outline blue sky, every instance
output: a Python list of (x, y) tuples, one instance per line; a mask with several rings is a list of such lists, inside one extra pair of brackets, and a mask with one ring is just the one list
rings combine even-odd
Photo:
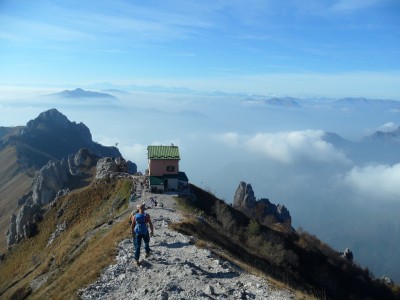
[(278, 1), (274, 0), (254, 1), (76, 1), (34, 1), (0, 0), (0, 85), (5, 86), (82, 86), (100, 82), (109, 82), (117, 85), (128, 84), (174, 86), (183, 86), (197, 90), (216, 90), (268, 94), (316, 96), (357, 96), (400, 99), (400, 2), (396, 0), (314, 0)]

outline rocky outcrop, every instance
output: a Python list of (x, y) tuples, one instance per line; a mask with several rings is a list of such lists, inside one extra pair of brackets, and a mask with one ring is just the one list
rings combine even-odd
[(69, 173), (74, 176), (77, 176), (81, 174), (81, 169), (79, 169), (83, 167), (87, 168), (90, 168), (96, 165), (98, 160), (101, 158), (95, 154), (88, 149), (84, 148), (78, 151), (75, 155), (72, 155), (72, 154), (68, 156), (68, 165)]
[(32, 194), (31, 199), (34, 204), (43, 205), (47, 204), (54, 199), (58, 191), (62, 189), (68, 180), (68, 176), (69, 172), (65, 161), (57, 161), (53, 160), (55, 161), (50, 161), (43, 167), (40, 170), (36, 175), (33, 181), (32, 188)]
[(240, 182), (238, 188), (237, 188), (235, 193), (233, 206), (238, 209), (244, 211), (251, 210), (255, 207), (257, 202), (251, 184), (246, 184), (244, 181)]
[(36, 204), (26, 204), (22, 206), (17, 215), (12, 215), (10, 221), (10, 226), (6, 233), (7, 243), (9, 246), (18, 242), (23, 238), (28, 238), (34, 236), (36, 233), (37, 228), (35, 224), (35, 219), (38, 219), (41, 211), (40, 206)]
[(127, 162), (121, 157), (114, 159), (115, 158), (105, 157), (100, 159), (99, 159), (96, 166), (96, 179), (100, 179), (118, 177), (125, 176), (129, 175)]
[(244, 182), (240, 182), (238, 187), (236, 190), (234, 198), (233, 207), (245, 213), (248, 217), (253, 218), (262, 224), (266, 225), (270, 225), (274, 223), (282, 223), (287, 224), (290, 228), (291, 224), (291, 217), (289, 212), (285, 206), (280, 204), (276, 205), (272, 203), (267, 199), (264, 198), (257, 200), (254, 194), (251, 184), (247, 184)]
[[(96, 179), (122, 177), (131, 176), (128, 174), (129, 164), (122, 157), (116, 158), (105, 157), (101, 158), (87, 149), (81, 149), (74, 155), (69, 155), (67, 160), (51, 160), (37, 172), (33, 180), (31, 190), (19, 199), (18, 203), (21, 207), (17, 215), (12, 215), (9, 228), (6, 233), (8, 246), (18, 243), (22, 238), (28, 238), (35, 235), (37, 231), (37, 223), (43, 219), (41, 211), (41, 207), (52, 202), (69, 193), (69, 190), (66, 186), (70, 177), (82, 176), (83, 170), (89, 170), (96, 165)], [(57, 212), (60, 216), (64, 213), (61, 210)], [(64, 124), (61, 119), (59, 124)]]

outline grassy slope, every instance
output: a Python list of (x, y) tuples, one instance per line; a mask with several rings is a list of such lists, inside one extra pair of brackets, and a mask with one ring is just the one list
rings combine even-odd
[[(106, 265), (110, 264), (115, 257), (117, 244), (120, 240), (129, 236), (130, 232), (126, 222), (122, 222), (111, 225), (107, 223), (125, 212), (127, 207), (131, 185), (131, 181), (117, 181), (109, 183), (103, 182), (73, 192), (58, 201), (55, 207), (50, 208), (46, 213), (44, 219), (39, 225), (39, 234), (32, 238), (24, 240), (10, 251), (4, 261), (0, 263), (0, 298), (22, 298), (29, 293), (31, 299), (69, 299), (74, 298), (78, 289), (95, 280)], [(67, 229), (55, 238), (54, 242), (48, 245), (49, 238), (58, 224), (62, 223), (67, 222)], [(58, 219), (57, 214), (61, 208), (65, 211)]]
[(203, 216), (200, 218), (189, 218), (182, 222), (171, 225), (174, 229), (186, 234), (196, 236), (205, 243), (211, 243), (223, 256), (232, 258), (246, 264), (255, 270), (286, 284), (297, 290), (302, 290), (309, 294), (324, 299), (400, 299), (399, 289), (395, 286), (392, 290), (378, 281), (374, 280), (369, 271), (361, 268), (338, 257), (338, 253), (315, 237), (305, 233), (277, 230), (261, 225), (254, 221), (250, 221), (246, 216), (208, 193), (192, 185), (192, 190), (196, 196), (197, 201), (180, 200), (181, 205), (193, 215)]
[(5, 233), (9, 226), (10, 215), (17, 209), (17, 200), (25, 193), (29, 190), (32, 180), (26, 173), (20, 173), (18, 168), (17, 157), (15, 147), (6, 147), (0, 151), (0, 252), (3, 253), (7, 249)]

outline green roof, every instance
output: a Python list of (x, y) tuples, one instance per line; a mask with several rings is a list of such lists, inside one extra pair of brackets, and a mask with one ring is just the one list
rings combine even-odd
[(177, 146), (149, 146), (147, 147), (148, 153), (148, 159), (164, 159), (179, 160), (180, 158), (179, 154), (179, 150)]

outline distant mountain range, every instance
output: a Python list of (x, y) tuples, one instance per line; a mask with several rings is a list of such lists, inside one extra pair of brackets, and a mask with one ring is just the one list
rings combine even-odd
[(285, 107), (292, 108), (298, 108), (302, 106), (299, 104), (299, 100), (292, 97), (283, 97), (281, 98), (277, 97), (260, 99), (248, 97), (243, 101), (248, 104), (264, 105)]
[(346, 155), (348, 157), (355, 162), (360, 163), (367, 161), (373, 161), (377, 163), (388, 164), (397, 164), (400, 160), (400, 127), (394, 130), (386, 132), (378, 131), (370, 135), (365, 137), (360, 142), (355, 142), (347, 140), (334, 133), (326, 133), (324, 137), (325, 141), (331, 144), (336, 148), (342, 150)]
[[(317, 106), (320, 107), (324, 106), (340, 108), (362, 109), (375, 108), (396, 109), (400, 109), (400, 101), (392, 100), (371, 99), (363, 98), (343, 98), (341, 99), (328, 101), (326, 100), (317, 102)], [(265, 98), (260, 96), (258, 97), (248, 97), (244, 99), (244, 103), (251, 105), (263, 105), (279, 107), (295, 108), (299, 108), (303, 107), (302, 103), (307, 103), (307, 106), (313, 106), (314, 101), (308, 102), (304, 99), (297, 98), (293, 97), (277, 97)]]
[(99, 92), (87, 91), (80, 88), (76, 88), (75, 90), (65, 90), (61, 92), (50, 94), (50, 96), (53, 96), (65, 98), (100, 98), (117, 99), (116, 97), (107, 93)]

